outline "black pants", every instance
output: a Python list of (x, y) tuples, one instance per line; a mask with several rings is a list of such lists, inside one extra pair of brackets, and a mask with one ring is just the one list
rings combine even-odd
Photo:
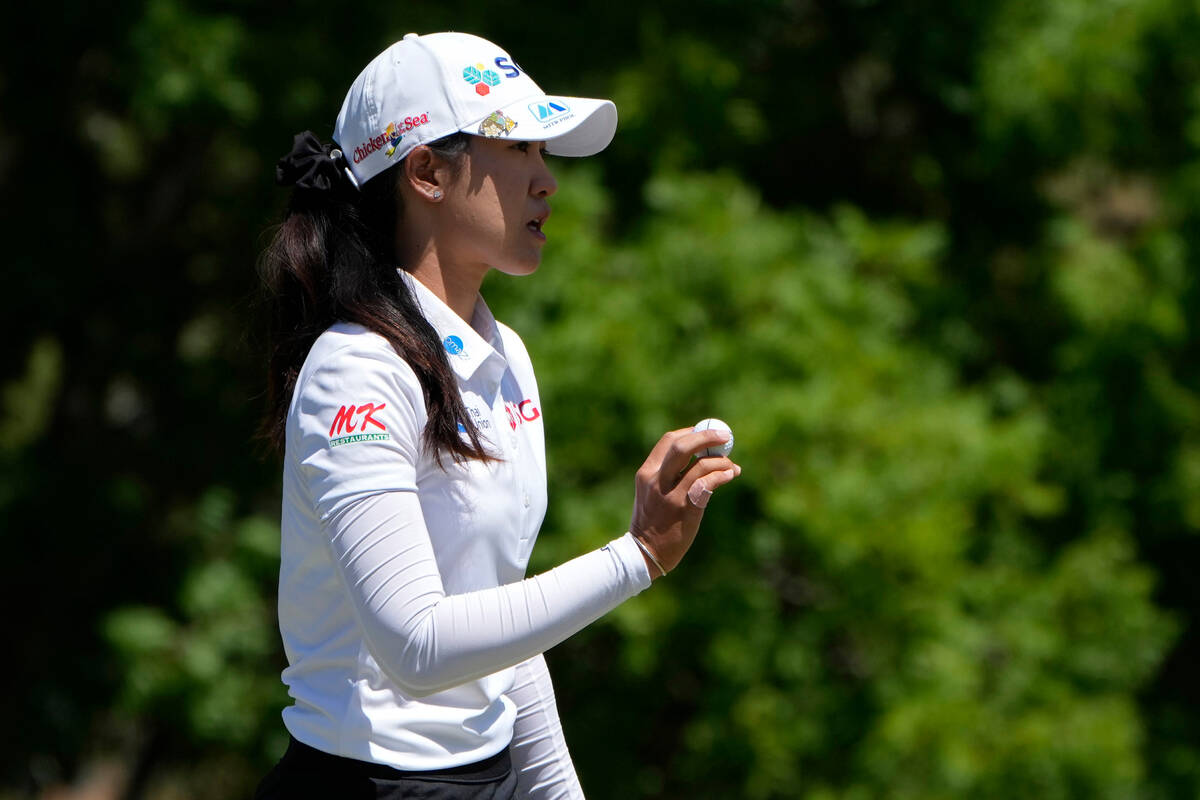
[(507, 748), (489, 759), (460, 767), (424, 772), (406, 772), (384, 765), (359, 761), (329, 754), (292, 739), (282, 759), (261, 782), (255, 795), (257, 800), (514, 800), (517, 784)]

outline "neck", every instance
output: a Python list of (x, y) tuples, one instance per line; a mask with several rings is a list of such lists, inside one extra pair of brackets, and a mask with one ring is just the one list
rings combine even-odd
[(488, 270), (487, 265), (466, 263), (455, 259), (438, 246), (437, 239), (428, 234), (429, 226), (421, 225), (403, 231), (397, 240), (397, 254), (400, 264), (466, 322), (470, 325), (482, 281)]
[(428, 259), (414, 263), (408, 267), (409, 272), (440, 299), (463, 320), (470, 324), (472, 319), (484, 273), (476, 271), (454, 270), (441, 264), (435, 259)]

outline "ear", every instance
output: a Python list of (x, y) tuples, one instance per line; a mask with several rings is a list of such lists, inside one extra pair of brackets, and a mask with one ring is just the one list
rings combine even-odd
[(404, 160), (402, 179), (418, 197), (429, 202), (439, 202), (445, 194), (445, 185), (449, 178), (449, 173), (446, 162), (425, 145), (421, 145), (411, 150)]

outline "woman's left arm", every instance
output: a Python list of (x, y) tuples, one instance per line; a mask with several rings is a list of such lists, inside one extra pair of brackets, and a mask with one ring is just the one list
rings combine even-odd
[(532, 800), (585, 800), (568, 750), (557, 711), (552, 682), (542, 654), (517, 664), (514, 685), (508, 696), (518, 705), (510, 753), (518, 778), (518, 796)]

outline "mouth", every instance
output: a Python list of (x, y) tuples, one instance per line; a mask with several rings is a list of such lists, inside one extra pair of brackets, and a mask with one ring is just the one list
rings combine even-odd
[(532, 218), (526, 224), (526, 228), (536, 236), (543, 240), (547, 239), (542, 229), (549, 214), (549, 210)]

